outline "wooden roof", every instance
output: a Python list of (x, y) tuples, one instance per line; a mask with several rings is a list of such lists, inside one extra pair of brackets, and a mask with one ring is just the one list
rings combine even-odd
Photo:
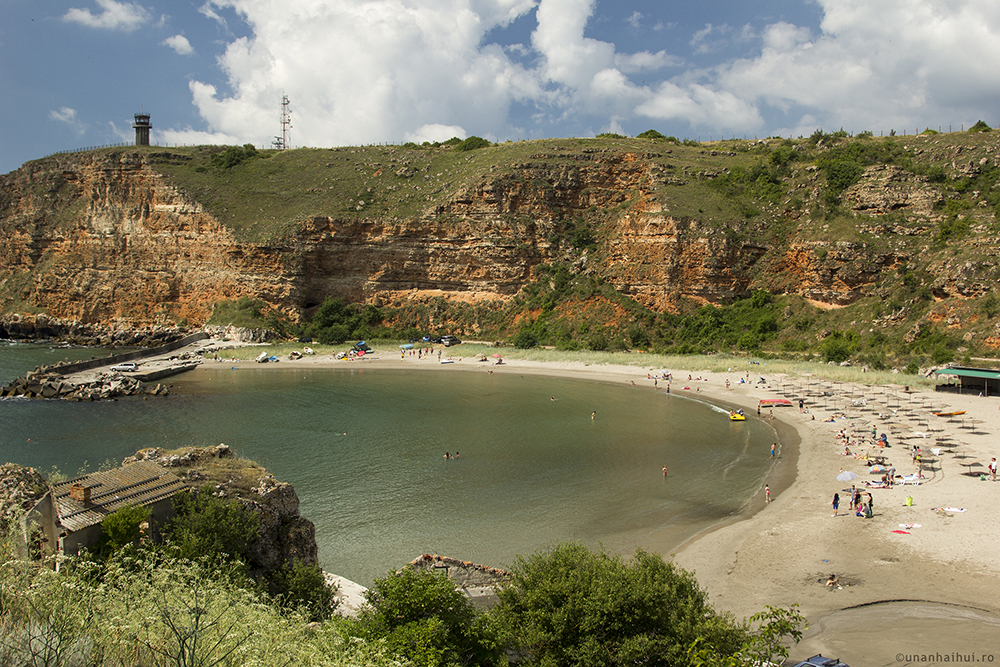
[[(183, 480), (154, 462), (140, 461), (112, 470), (94, 473), (65, 481), (52, 486), (52, 492), (60, 524), (71, 533), (101, 522), (109, 514), (125, 506), (151, 505), (186, 488)], [(76, 483), (90, 488), (90, 502), (86, 505), (70, 496), (71, 489)]]

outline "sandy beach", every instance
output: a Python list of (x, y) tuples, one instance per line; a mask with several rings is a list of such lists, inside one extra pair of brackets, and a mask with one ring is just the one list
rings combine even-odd
[[(810, 626), (791, 655), (800, 660), (817, 653), (839, 658), (853, 667), (961, 662), (1000, 663), (1000, 574), (994, 563), (1000, 542), (999, 486), (985, 471), (991, 457), (1000, 455), (1000, 399), (921, 390), (904, 391), (904, 385), (871, 387), (768, 374), (768, 384), (739, 383), (749, 375), (744, 367), (730, 373), (690, 372), (701, 380), (687, 380), (689, 372), (676, 367), (670, 387), (671, 395), (691, 395), (723, 405), (742, 407), (751, 419), (771, 420), (781, 439), (776, 463), (768, 480), (771, 502), (765, 505), (763, 489), (747, 510), (681, 545), (666, 545), (659, 551), (696, 575), (716, 608), (744, 618), (769, 606), (798, 605)], [(667, 383), (646, 378), (660, 368), (506, 359), (503, 365), (461, 356), (461, 348), (444, 351), (454, 363), (385, 353), (364, 361), (338, 361), (326, 355), (281, 362), (283, 367), (357, 364), (374, 368), (419, 369), (434, 373), (483, 372), (548, 375), (594, 381), (635, 383), (636, 390), (665, 392)], [(892, 488), (866, 488), (865, 481), (876, 482), (882, 475), (868, 473), (871, 462), (843, 455), (845, 442), (837, 433), (845, 429), (852, 452), (884, 455), (901, 476), (918, 472), (909, 450), (914, 444), (922, 449), (923, 477), (918, 484), (897, 484)], [(849, 510), (848, 490), (853, 484), (872, 496), (873, 517), (862, 519)], [(755, 414), (759, 400), (771, 398), (793, 399), (793, 407), (764, 408), (760, 417)], [(883, 449), (872, 446), (872, 427), (888, 436), (889, 446)], [(856, 473), (859, 478), (845, 483), (836, 479), (843, 470)], [(834, 517), (831, 502), (835, 492), (841, 499), (838, 515)], [(964, 414), (940, 418), (933, 413), (965, 410)], [(824, 585), (831, 573), (840, 578), (835, 586)], [(805, 412), (798, 409), (798, 397), (805, 399)]]

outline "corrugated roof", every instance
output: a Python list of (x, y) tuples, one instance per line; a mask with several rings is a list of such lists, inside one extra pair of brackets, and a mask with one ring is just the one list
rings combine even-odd
[(941, 375), (952, 375), (966, 377), (970, 377), (992, 379), (1000, 379), (1000, 371), (984, 369), (965, 368), (954, 367), (935, 370), (931, 373)]
[[(109, 514), (122, 507), (137, 505), (151, 505), (186, 488), (185, 483), (177, 476), (151, 461), (141, 461), (125, 465), (117, 469), (90, 474), (53, 485), (52, 491), (61, 525), (71, 532), (99, 523)], [(85, 505), (70, 496), (71, 487), (78, 483), (91, 488), (90, 504)]]

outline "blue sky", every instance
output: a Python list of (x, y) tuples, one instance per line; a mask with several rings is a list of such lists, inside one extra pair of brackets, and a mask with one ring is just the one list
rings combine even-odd
[(279, 133), (280, 96), (288, 95), (292, 112), (291, 146), (332, 146), (434, 140), (478, 135), (495, 141), (592, 135), (608, 131), (633, 135), (651, 128), (682, 138), (809, 135), (815, 128), (906, 132), (1000, 122), (1000, 4), (993, 0), (749, 0), (745, 2), (646, 0), (85, 0), (0, 0), (0, 174), (55, 151), (133, 140), (132, 116), (141, 109), (152, 115), (152, 142), (168, 145), (208, 143), (269, 145)]

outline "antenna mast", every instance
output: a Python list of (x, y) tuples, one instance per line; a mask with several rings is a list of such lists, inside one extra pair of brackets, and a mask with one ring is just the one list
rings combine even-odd
[(278, 150), (284, 150), (289, 148), (289, 131), (292, 127), (291, 122), (291, 111), (289, 107), (289, 100), (286, 94), (282, 94), (280, 122), (282, 127), (282, 132), (280, 137), (276, 136), (272, 143), (274, 148)]

